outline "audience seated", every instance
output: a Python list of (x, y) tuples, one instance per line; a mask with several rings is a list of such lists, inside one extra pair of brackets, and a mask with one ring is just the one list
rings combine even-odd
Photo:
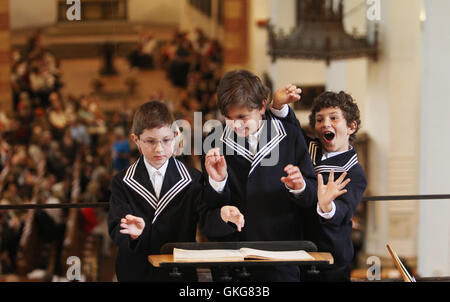
[[(102, 111), (93, 95), (61, 95), (61, 76), (58, 59), (49, 51), (42, 46), (40, 33), (36, 32), (30, 40), (24, 52), (12, 49), (11, 87), (13, 95), (12, 114), (8, 114), (0, 106), (0, 204), (51, 203), (71, 203), (73, 195), (81, 196), (76, 202), (91, 203), (109, 201), (110, 192), (109, 187), (113, 175), (133, 162), (138, 153), (134, 145), (129, 143), (128, 139), (133, 111), (125, 101), (123, 107), (109, 115)], [(176, 33), (175, 38), (161, 50), (161, 62), (165, 64), (168, 76), (174, 86), (180, 87), (180, 100), (170, 104), (178, 119), (188, 120), (193, 127), (194, 111), (203, 112), (203, 118), (217, 118), (215, 90), (219, 80), (223, 61), (221, 48), (217, 41), (210, 40), (198, 29), (196, 36), (189, 39), (186, 33)], [(17, 274), (17, 252), (27, 218), (32, 211), (15, 211), (0, 211), (0, 274)], [(56, 244), (56, 258), (61, 256), (69, 211), (60, 209), (34, 210), (39, 241)], [(81, 232), (101, 234), (103, 238), (102, 250), (106, 254), (110, 253), (109, 238), (105, 221), (107, 209), (98, 208), (82, 211), (83, 223)], [(144, 35), (141, 40), (138, 49), (130, 57), (130, 65), (141, 68), (153, 68), (157, 41), (150, 35)], [(55, 262), (54, 275), (64, 275), (60, 260)], [(74, 162), (80, 157), (80, 169), (79, 178), (74, 175)], [(157, 91), (152, 98), (164, 99), (164, 91)], [(80, 182), (78, 187), (73, 185), (75, 179)], [(184, 160), (194, 160), (187, 156)]]

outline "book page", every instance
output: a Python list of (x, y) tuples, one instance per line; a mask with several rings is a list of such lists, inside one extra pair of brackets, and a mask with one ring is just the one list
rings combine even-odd
[(224, 249), (220, 249), (212, 250), (214, 249), (202, 250), (187, 250), (175, 248), (174, 247), (173, 252), (174, 261), (183, 262), (216, 262), (239, 261), (244, 261), (244, 257), (239, 250)]
[(241, 248), (240, 250), (246, 259), (262, 259), (285, 260), (315, 260), (310, 254), (303, 250), (291, 251), (269, 251), (247, 248)]

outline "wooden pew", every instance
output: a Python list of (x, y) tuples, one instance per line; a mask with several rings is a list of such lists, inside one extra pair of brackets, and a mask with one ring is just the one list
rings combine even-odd
[[(86, 281), (99, 281), (99, 269), (101, 242), (100, 236), (88, 234), (83, 230), (83, 220), (82, 209), (76, 208), (71, 208), (69, 212), (66, 224), (66, 232), (63, 247), (63, 251), (61, 255), (62, 267), (68, 268), (66, 261), (70, 256), (76, 256), (80, 258), (81, 264), (81, 269)], [(74, 169), (72, 187), (71, 203), (79, 203), (80, 199), (80, 176), (82, 164), (81, 163), (81, 157), (79, 156), (74, 165)]]

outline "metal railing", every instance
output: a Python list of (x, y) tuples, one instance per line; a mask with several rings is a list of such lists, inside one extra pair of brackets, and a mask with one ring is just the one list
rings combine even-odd
[[(34, 209), (69, 208), (109, 208), (109, 202), (98, 202), (96, 203), (71, 203), (49, 204), (35, 204), (31, 203), (27, 204), (9, 205), (0, 205), (0, 210), (19, 210)], [(361, 202), (384, 201), (396, 201), (419, 200), (442, 200), (446, 199), (450, 200), (450, 194), (427, 194), (423, 195), (396, 195), (374, 196), (363, 197)]]

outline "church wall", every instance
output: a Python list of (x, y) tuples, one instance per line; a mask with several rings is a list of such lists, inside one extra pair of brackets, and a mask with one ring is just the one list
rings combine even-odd
[[(57, 21), (57, 0), (9, 0), (10, 5), (11, 29), (18, 29), (30, 27), (44, 26), (52, 24)], [(152, 23), (177, 26), (179, 23), (181, 9), (180, 8), (184, 0), (173, 0), (169, 1), (161, 0), (128, 0), (128, 20), (131, 21)], [(83, 5), (83, 0), (80, 4)]]
[(176, 26), (179, 24), (179, 20), (181, 16), (181, 8), (183, 0), (173, 0), (169, 1), (161, 0), (128, 0), (128, 11), (129, 21), (140, 21), (158, 24), (168, 25), (172, 25)]
[(9, 0), (10, 10), (10, 25), (12, 30), (23, 28), (32, 27), (44, 26), (52, 24), (57, 21), (57, 5), (56, 0), (41, 0), (37, 1), (21, 0)]

